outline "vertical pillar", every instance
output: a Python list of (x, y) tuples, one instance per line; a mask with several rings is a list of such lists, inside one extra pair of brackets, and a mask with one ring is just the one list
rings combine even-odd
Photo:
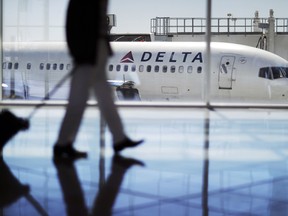
[(259, 11), (255, 11), (255, 15), (253, 21), (253, 31), (256, 32), (262, 32), (262, 30), (263, 29), (259, 28), (260, 19), (259, 16)]
[(0, 103), (2, 100), (2, 81), (3, 75), (2, 70), (3, 66), (2, 68), (3, 62), (3, 0), (0, 0), (0, 62), (1, 60), (0, 69), (0, 81), (1, 85), (0, 92)]
[(206, 67), (203, 83), (203, 89), (205, 102), (208, 107), (210, 104), (210, 87), (211, 69), (211, 65), (210, 67), (211, 61), (211, 49), (210, 45), (211, 41), (211, 16), (212, 4), (212, 0), (207, 0), (206, 20), (206, 53), (205, 58), (206, 62), (205, 63), (205, 69)]
[[(44, 36), (43, 40), (47, 42), (48, 40), (49, 42), (49, 1), (51, 0), (46, 0), (44, 1), (43, 2), (44, 12), (43, 16), (44, 20), (43, 27)], [(44, 96), (46, 95), (48, 96), (47, 99), (50, 99), (49, 90), (50, 92), (50, 78), (49, 74), (50, 71), (46, 68), (45, 72), (45, 76), (44, 81), (45, 79), (44, 92)], [(49, 55), (48, 57), (48, 63), (49, 61)], [(50, 52), (49, 50), (48, 52)]]
[(203, 181), (202, 190), (202, 216), (209, 216), (209, 159), (210, 137), (210, 111), (211, 110), (207, 109), (205, 115), (204, 131), (204, 135), (203, 160), (203, 178), (202, 183)]
[(49, 26), (49, 16), (50, 10), (49, 12), (50, 7), (49, 9), (50, 4), (50, 0), (46, 0), (43, 2), (44, 12), (43, 16), (44, 20), (43, 27), (44, 37), (44, 41), (49, 41), (50, 39), (50, 34), (49, 36), (50, 31)]
[(268, 51), (269, 51), (273, 53), (275, 52), (275, 23), (274, 12), (271, 8), (270, 10), (270, 15), (268, 20), (269, 24), (268, 35)]
[[(209, 214), (208, 192), (209, 186), (209, 129), (210, 125), (209, 110), (207, 110), (207, 115), (205, 119), (205, 135), (204, 150), (203, 171), (203, 176), (202, 197), (202, 215), (204, 216), (208, 216)], [(207, 0), (206, 29), (206, 60), (205, 67), (206, 67), (204, 79), (204, 86), (203, 86), (205, 94), (205, 98), (206, 106), (210, 107), (210, 89), (211, 67), (211, 45), (210, 47), (211, 39), (211, 16), (212, 4), (212, 0)]]

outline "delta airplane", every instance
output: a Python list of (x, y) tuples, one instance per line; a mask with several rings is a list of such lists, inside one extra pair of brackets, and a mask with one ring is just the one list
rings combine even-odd
[[(108, 81), (114, 90), (115, 98), (119, 100), (164, 101), (184, 101), (201, 100), (204, 96), (203, 88), (206, 70), (206, 42), (110, 42), (114, 53), (107, 64)], [(210, 99), (261, 100), (274, 100), (287, 102), (288, 97), (288, 63), (285, 59), (266, 51), (247, 46), (229, 43), (211, 42)], [(59, 80), (70, 71), (73, 66), (65, 43), (20, 43), (12, 44), (4, 43), (3, 60), (3, 81), (2, 86), (4, 98), (30, 99), (41, 98), (54, 87)], [(66, 99), (70, 87), (68, 81), (59, 89), (55, 95), (51, 95), (51, 99)]]

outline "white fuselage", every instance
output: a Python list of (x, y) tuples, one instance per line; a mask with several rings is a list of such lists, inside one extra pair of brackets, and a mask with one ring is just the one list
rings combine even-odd
[[(204, 86), (208, 74), (210, 79), (210, 99), (259, 100), (276, 100), (287, 101), (288, 95), (287, 61), (269, 52), (247, 46), (225, 43), (211, 43), (211, 56), (210, 75), (206, 71), (207, 65), (206, 44), (201, 42), (112, 42), (111, 44), (114, 54), (109, 60), (107, 67), (108, 80), (115, 90), (115, 96), (121, 99), (140, 99), (144, 101), (162, 100), (185, 101), (202, 100), (204, 96)], [(17, 45), (9, 44), (4, 44), (3, 77), (5, 97), (11, 97), (11, 89), (19, 97), (30, 99), (44, 97), (66, 73), (71, 70), (72, 64), (65, 43), (22, 43)], [(66, 83), (51, 99), (66, 99), (70, 83)], [(132, 96), (137, 92), (137, 97)], [(276, 74), (280, 73), (281, 78)], [(18, 68), (14, 65), (18, 63)], [(265, 78), (263, 74), (269, 76)]]

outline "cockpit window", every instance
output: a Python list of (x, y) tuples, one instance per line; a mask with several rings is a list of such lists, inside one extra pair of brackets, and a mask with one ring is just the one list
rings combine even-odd
[(259, 77), (265, 78), (268, 79), (275, 79), (284, 78), (288, 78), (288, 67), (263, 67), (265, 68), (260, 68), (259, 73)]
[(265, 78), (268, 79), (272, 79), (272, 74), (270, 70), (269, 71), (269, 67), (264, 67), (266, 68), (260, 68), (259, 73), (259, 77)]
[(273, 78), (273, 79), (284, 78), (288, 78), (288, 67), (271, 67)]

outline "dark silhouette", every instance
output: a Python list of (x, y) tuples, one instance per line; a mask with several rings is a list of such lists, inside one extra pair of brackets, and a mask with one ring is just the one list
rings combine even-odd
[(2, 208), (11, 204), (15, 202), (22, 197), (23, 197), (29, 194), (30, 188), (28, 185), (24, 185), (20, 183), (20, 182), (12, 173), (9, 168), (6, 164), (3, 159), (4, 158), (0, 156), (0, 195), (1, 193), (0, 200), (0, 208)]
[[(10, 169), (6, 164), (2, 156), (0, 156), (0, 195), (1, 193), (0, 200), (0, 210), (5, 207), (10, 205), (17, 201), (21, 198), (25, 198), (35, 209), (39, 214), (45, 216), (49, 215), (47, 213), (39, 203), (33, 197), (30, 193), (30, 187), (31, 186), (22, 184), (13, 174)], [(1, 216), (4, 213), (2, 212)]]
[(72, 79), (68, 105), (65, 116), (62, 123), (57, 142), (54, 147), (54, 156), (61, 157), (68, 157), (73, 158), (86, 157), (88, 153), (75, 150), (73, 146), (81, 121), (89, 95), (89, 91), (93, 90), (97, 100), (100, 111), (106, 122), (113, 136), (113, 148), (116, 153), (128, 147), (135, 147), (144, 141), (133, 141), (126, 136), (121, 120), (113, 100), (111, 88), (107, 82), (106, 71), (106, 67), (107, 59), (112, 53), (108, 39), (107, 30), (107, 0), (88, 1), (76, 0), (70, 0), (68, 7), (66, 25), (66, 37), (69, 50), (75, 65)]
[(123, 180), (126, 173), (129, 168), (136, 165), (140, 166), (144, 166), (144, 163), (138, 160), (137, 160), (130, 158), (125, 158), (121, 156), (116, 154), (113, 158), (112, 161), (111, 171), (110, 175), (104, 185), (101, 186), (97, 196), (95, 200), (94, 205), (92, 211), (92, 215), (95, 216), (101, 215), (102, 216), (108, 216), (112, 215), (112, 210)]
[(79, 215), (84, 216), (88, 215), (88, 210), (86, 206), (83, 193), (74, 164), (74, 160), (69, 158), (68, 159), (58, 158), (53, 158), (53, 161), (56, 168), (59, 181), (62, 190), (63, 196), (66, 206), (66, 212), (68, 216), (75, 215)]
[(80, 216), (93, 215), (97, 216), (99, 215), (104, 216), (108, 216), (112, 215), (112, 210), (119, 191), (121, 185), (123, 180), (126, 173), (129, 168), (135, 165), (144, 166), (144, 165), (141, 161), (129, 158), (125, 158), (119, 155), (120, 154), (115, 154), (112, 160), (111, 172), (106, 182), (100, 186), (100, 189), (95, 199), (91, 214), (90, 215), (85, 204), (84, 195), (81, 186), (74, 164), (75, 159), (67, 158), (54, 158), (53, 161), (55, 166), (57, 170), (58, 177), (63, 194), (63, 196), (66, 206), (66, 211), (67, 215), (82, 215)]
[(27, 130), (29, 127), (29, 121), (25, 119), (17, 117), (14, 114), (7, 110), (2, 110), (0, 113), (0, 129), (1, 133), (0, 140), (0, 155), (2, 155), (2, 152), (5, 145), (10, 139), (20, 131), (23, 130)]

